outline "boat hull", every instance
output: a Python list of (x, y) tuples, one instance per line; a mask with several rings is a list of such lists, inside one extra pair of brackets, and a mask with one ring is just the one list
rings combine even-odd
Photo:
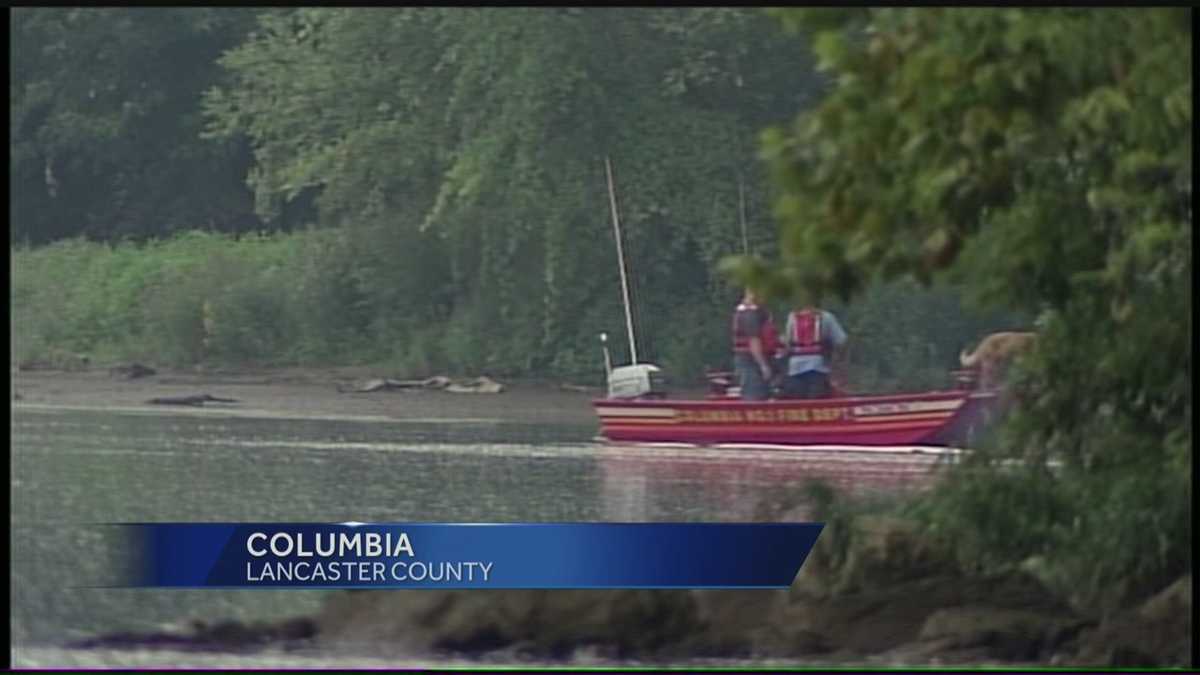
[(610, 441), (639, 443), (740, 444), (775, 446), (844, 445), (855, 446), (894, 446), (917, 445), (965, 448), (975, 430), (985, 421), (996, 397), (993, 393), (956, 390), (939, 392), (801, 400), (773, 400), (754, 402), (735, 400), (635, 400), (597, 399), (593, 403), (601, 423), (601, 434)]

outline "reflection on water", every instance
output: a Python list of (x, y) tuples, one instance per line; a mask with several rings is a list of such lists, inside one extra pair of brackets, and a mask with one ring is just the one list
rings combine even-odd
[(802, 451), (694, 449), (680, 450), (633, 448), (598, 448), (595, 455), (603, 477), (603, 499), (606, 517), (615, 520), (694, 520), (698, 503), (702, 505), (707, 519), (737, 522), (777, 519), (781, 516), (796, 520), (814, 518), (799, 488), (809, 481), (822, 480), (845, 494), (894, 493), (926, 486), (934, 468), (947, 459), (927, 454), (806, 450)]
[(77, 661), (50, 662), (64, 642), (116, 630), (156, 630), (192, 618), (266, 619), (313, 612), (330, 591), (98, 589), (74, 588), (110, 578), (121, 553), (92, 523), (148, 521), (420, 521), (509, 522), (530, 521), (731, 521), (761, 519), (763, 504), (788, 498), (803, 481), (819, 476), (850, 490), (893, 489), (923, 483), (934, 460), (928, 457), (811, 452), (802, 454), (740, 450), (606, 448), (590, 442), (595, 427), (467, 423), (448, 424), (137, 414), (14, 406), (12, 438), (11, 618), (14, 655), (24, 665), (88, 665)]

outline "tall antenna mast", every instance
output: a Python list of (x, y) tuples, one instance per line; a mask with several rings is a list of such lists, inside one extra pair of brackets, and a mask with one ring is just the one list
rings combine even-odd
[(628, 286), (623, 251), (612, 170), (610, 159), (606, 155), (605, 163), (612, 217), (614, 228), (622, 288), (630, 351), (632, 364), (637, 364), (637, 354), (633, 326)]
[(744, 254), (749, 254), (748, 240), (746, 223), (745, 210), (744, 185), (742, 174), (739, 172), (738, 176), (739, 180), (739, 214), (740, 220)]

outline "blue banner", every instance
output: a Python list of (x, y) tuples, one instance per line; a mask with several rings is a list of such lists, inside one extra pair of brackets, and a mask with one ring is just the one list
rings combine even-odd
[(813, 523), (763, 524), (694, 523), (666, 524), (585, 523), (573, 524), (476, 524), (398, 523), (286, 524), (158, 523), (129, 525), (136, 563), (131, 586), (193, 588), (425, 588), (586, 589), (615, 588), (782, 588), (789, 587), (824, 526)]

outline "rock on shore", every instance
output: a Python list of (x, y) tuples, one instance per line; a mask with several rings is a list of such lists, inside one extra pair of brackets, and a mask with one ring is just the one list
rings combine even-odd
[(853, 543), (836, 558), (829, 539), (819, 542), (790, 590), (460, 591), (425, 591), (417, 594), (376, 591), (349, 592), (332, 599), (316, 619), (316, 644), (332, 649), (386, 648), (401, 653), (483, 653), (498, 650), (540, 658), (564, 658), (579, 650), (609, 658), (669, 661), (703, 657), (796, 659), (834, 663), (993, 663), (1184, 666), (1190, 657), (1190, 576), (1177, 582), (1135, 610), (1105, 622), (1079, 614), (1032, 575), (1021, 571), (993, 577), (963, 574), (943, 548), (910, 523), (890, 517), (866, 516), (856, 519)]

